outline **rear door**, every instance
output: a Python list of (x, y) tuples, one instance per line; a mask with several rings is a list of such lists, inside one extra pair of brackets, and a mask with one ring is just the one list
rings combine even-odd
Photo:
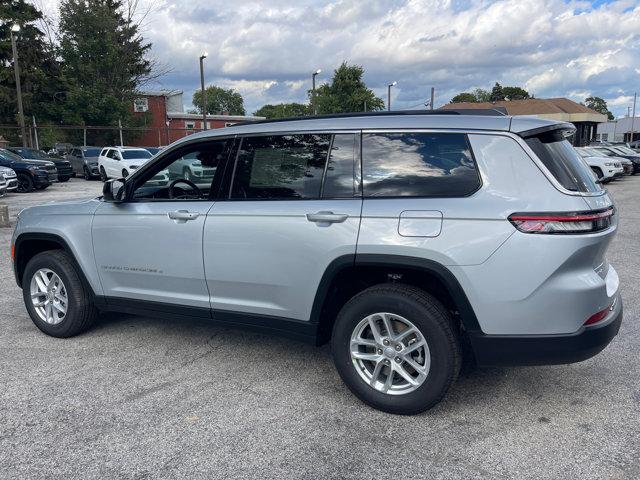
[(226, 312), (237, 312), (257, 316), (282, 317), (305, 321), (310, 319), (315, 295), (325, 270), (335, 259), (352, 260), (356, 247), (362, 203), (358, 177), (353, 173), (359, 170), (359, 135), (353, 132), (248, 136), (240, 138), (234, 162), (228, 162), (232, 171), (224, 195), (208, 213), (204, 234), (204, 264), (214, 317), (223, 320)]

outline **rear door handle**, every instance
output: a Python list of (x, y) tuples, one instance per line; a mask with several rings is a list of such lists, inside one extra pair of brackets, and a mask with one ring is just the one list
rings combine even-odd
[(197, 212), (190, 212), (186, 210), (176, 210), (178, 211), (169, 212), (168, 217), (173, 220), (177, 223), (185, 223), (186, 221), (193, 220), (198, 218), (200, 214)]
[(335, 214), (330, 211), (321, 211), (319, 212), (306, 214), (307, 220), (311, 222), (328, 224), (333, 223), (341, 223), (347, 220), (348, 216), (347, 214)]

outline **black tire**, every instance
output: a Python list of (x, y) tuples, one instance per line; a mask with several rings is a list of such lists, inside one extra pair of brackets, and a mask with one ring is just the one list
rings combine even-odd
[(91, 180), (92, 178), (92, 177), (87, 167), (85, 165), (83, 168), (83, 175), (85, 180)]
[(34, 183), (32, 179), (29, 175), (22, 173), (18, 173), (17, 176), (18, 183), (18, 187), (17, 191), (21, 193), (28, 193), (34, 191), (35, 189)]
[[(39, 253), (29, 260), (25, 268), (22, 281), (23, 297), (27, 310), (34, 324), (43, 332), (54, 337), (64, 338), (73, 336), (83, 332), (90, 328), (97, 318), (98, 312), (93, 303), (90, 290), (83, 282), (74, 261), (69, 254), (60, 250), (52, 250)], [(32, 303), (30, 289), (31, 281), (35, 273), (41, 268), (46, 268), (57, 274), (65, 286), (68, 299), (67, 311), (65, 317), (60, 323), (53, 325), (46, 322), (39, 317)]]
[(591, 167), (593, 172), (595, 173), (598, 179), (599, 180), (603, 180), (603, 173), (601, 169), (597, 167)]
[[(371, 287), (354, 296), (341, 310), (334, 325), (331, 344), (335, 365), (342, 379), (348, 387), (360, 400), (377, 409), (393, 414), (412, 415), (428, 410), (442, 400), (458, 376), (462, 362), (461, 347), (451, 315), (438, 300), (424, 291), (415, 287), (401, 284), (387, 284)], [(431, 365), (424, 383), (412, 392), (399, 395), (386, 394), (375, 389), (362, 379), (352, 363), (350, 348), (351, 336), (356, 326), (366, 317), (380, 311), (400, 315), (414, 324), (420, 331), (427, 342), (430, 351)]]
[(106, 172), (104, 168), (104, 167), (101, 166), (99, 170), (100, 174), (100, 179), (104, 182), (106, 182), (108, 179), (108, 175), (107, 177)]

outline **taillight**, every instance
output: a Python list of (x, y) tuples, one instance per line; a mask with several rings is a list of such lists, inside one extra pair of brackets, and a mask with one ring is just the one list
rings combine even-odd
[(584, 212), (562, 213), (515, 213), (508, 217), (509, 221), (520, 231), (524, 233), (541, 234), (565, 234), (588, 233), (604, 230), (610, 227), (611, 223), (611, 219), (614, 214), (614, 207), (610, 207), (605, 210)]

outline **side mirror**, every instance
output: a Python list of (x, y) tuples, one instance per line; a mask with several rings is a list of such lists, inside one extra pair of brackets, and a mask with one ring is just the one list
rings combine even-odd
[(112, 179), (105, 182), (103, 186), (103, 200), (106, 202), (116, 203), (120, 203), (124, 200), (125, 187), (124, 189), (125, 181), (124, 177), (119, 179)]

